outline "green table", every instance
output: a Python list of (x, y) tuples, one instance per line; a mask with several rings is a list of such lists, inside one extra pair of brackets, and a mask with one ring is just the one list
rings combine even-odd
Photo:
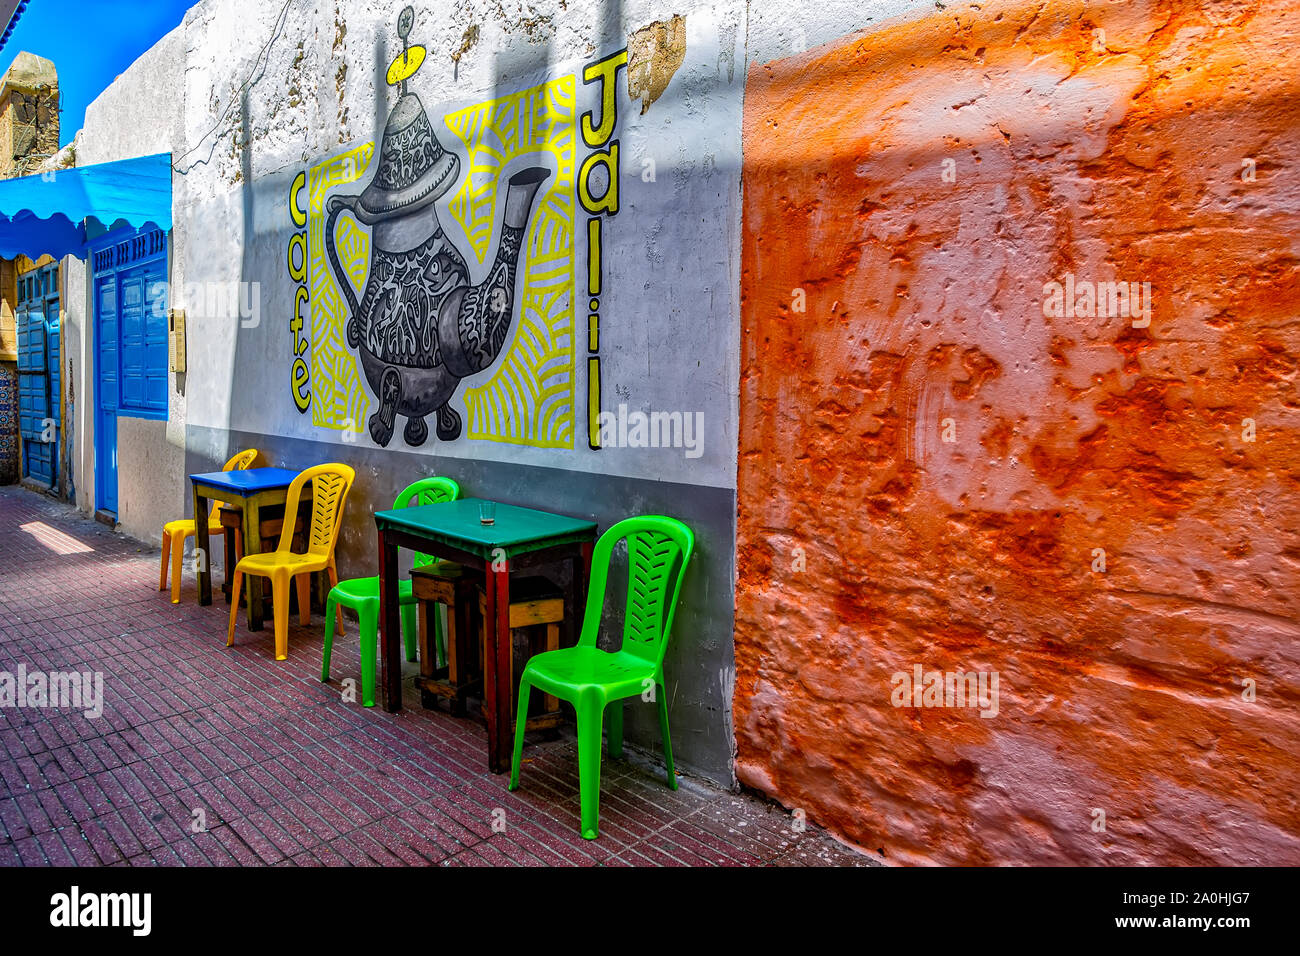
[(592, 552), (598, 526), (593, 522), (498, 502), (494, 525), (482, 525), (479, 516), (479, 498), (457, 500), (375, 513), (379, 544), (382, 668), (385, 710), (393, 713), (401, 709), (402, 634), (398, 598), (398, 549), (406, 548), (482, 570), (485, 580), (485, 620), (495, 622), (495, 627), (485, 627), (487, 645), (484, 650), (484, 710), (488, 729), (490, 770), (498, 774), (508, 769), (511, 755), (512, 676), (510, 672), (509, 583), (511, 570), (572, 561), (571, 595), (575, 618), (583, 614)]

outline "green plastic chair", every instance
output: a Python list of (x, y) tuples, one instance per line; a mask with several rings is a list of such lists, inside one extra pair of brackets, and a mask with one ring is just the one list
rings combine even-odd
[[(359, 615), (359, 627), (363, 706), (372, 708), (375, 703), (378, 619), (380, 611), (378, 576), (342, 580), (329, 591), (326, 609), (327, 622), (323, 649), (322, 682), (328, 682), (336, 616), (335, 609), (339, 606), (351, 608)], [(456, 500), (460, 495), (460, 488), (454, 480), (442, 477), (429, 477), (412, 483), (397, 496), (393, 509)], [(401, 579), (399, 583), (399, 597), (407, 661), (416, 661), (417, 630), (416, 603), (410, 579)], [(435, 643), (439, 657), (446, 656), (440, 615), (435, 615)], [(420, 567), (442, 562), (433, 557), (416, 552), (413, 565)]]
[[(600, 537), (593, 552), (591, 583), (579, 641), (576, 647), (541, 653), (529, 659), (521, 678), (509, 790), (517, 790), (531, 686), (573, 703), (577, 717), (582, 836), (592, 840), (598, 836), (599, 787), (603, 717), (609, 705), (608, 747), (611, 758), (621, 755), (623, 727), (622, 701), (641, 696), (653, 685), (659, 714), (669, 787), (677, 790), (662, 666), (679, 595), (694, 545), (693, 531), (678, 520), (663, 516), (638, 516), (618, 522)], [(602, 651), (597, 644), (613, 547), (626, 538), (628, 554), (628, 594), (621, 649), (613, 652)]]

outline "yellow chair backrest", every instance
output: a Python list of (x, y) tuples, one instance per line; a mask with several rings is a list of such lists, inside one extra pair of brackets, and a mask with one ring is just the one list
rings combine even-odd
[[(255, 448), (241, 451), (229, 459), (222, 467), (222, 472), (228, 472), (236, 470), (246, 470), (252, 465), (259, 455), (259, 451)], [(225, 503), (220, 501), (212, 501), (209, 507), (209, 513), (214, 517), (218, 515), (221, 508), (225, 507)]]
[(259, 455), (258, 449), (247, 449), (231, 457), (225, 464), (221, 470), (228, 472), (235, 470), (244, 470), (250, 467)]
[(341, 524), (345, 500), (355, 477), (355, 471), (349, 466), (338, 463), (329, 463), (308, 468), (295, 477), (286, 494), (285, 516), (278, 551), (291, 552), (295, 522), (292, 517), (297, 514), (302, 488), (309, 481), (312, 486), (312, 511), (306, 554), (325, 556), (332, 552)]

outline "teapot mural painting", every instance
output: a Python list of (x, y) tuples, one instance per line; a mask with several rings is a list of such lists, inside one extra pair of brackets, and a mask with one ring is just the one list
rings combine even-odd
[[(460, 160), (441, 145), (419, 98), (406, 85), (425, 59), (425, 48), (407, 44), (415, 13), (407, 6), (397, 21), (404, 51), (388, 68), (387, 83), (399, 87), (399, 99), (387, 118), (374, 174), (360, 194), (331, 196), (326, 206), (325, 249), (335, 278), (347, 301), (346, 343), (357, 355), (380, 408), (367, 421), (371, 436), (381, 447), (390, 444), (398, 415), (406, 417), (403, 439), (411, 446), (423, 445), (428, 435), (427, 415), (436, 415), (436, 437), (447, 442), (460, 436), (463, 422), (449, 402), (462, 379), (488, 368), (501, 352), (513, 321), (517, 265), (535, 195), (550, 173), (545, 167), (529, 167), (509, 177), (497, 253), (485, 280), (472, 286), (467, 263), (441, 227), (435, 203), (459, 180)], [(335, 227), (345, 213), (369, 229), (371, 251), (367, 278), (359, 300), (336, 247)]]

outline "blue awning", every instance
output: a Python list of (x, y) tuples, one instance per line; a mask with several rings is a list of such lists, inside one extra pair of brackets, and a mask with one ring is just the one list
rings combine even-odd
[(36, 174), (0, 182), (0, 258), (11, 259), (21, 254), (35, 259), (46, 253), (59, 259), (66, 255), (86, 258), (87, 225), (96, 224), (106, 230), (126, 224), (137, 228), (151, 223), (166, 232), (172, 225), (171, 154), (156, 155)]
[(0, 0), (0, 24), (3, 24), (3, 32), (0, 36), (0, 50), (2, 50), (12, 34), (22, 14), (28, 5), (28, 0)]

